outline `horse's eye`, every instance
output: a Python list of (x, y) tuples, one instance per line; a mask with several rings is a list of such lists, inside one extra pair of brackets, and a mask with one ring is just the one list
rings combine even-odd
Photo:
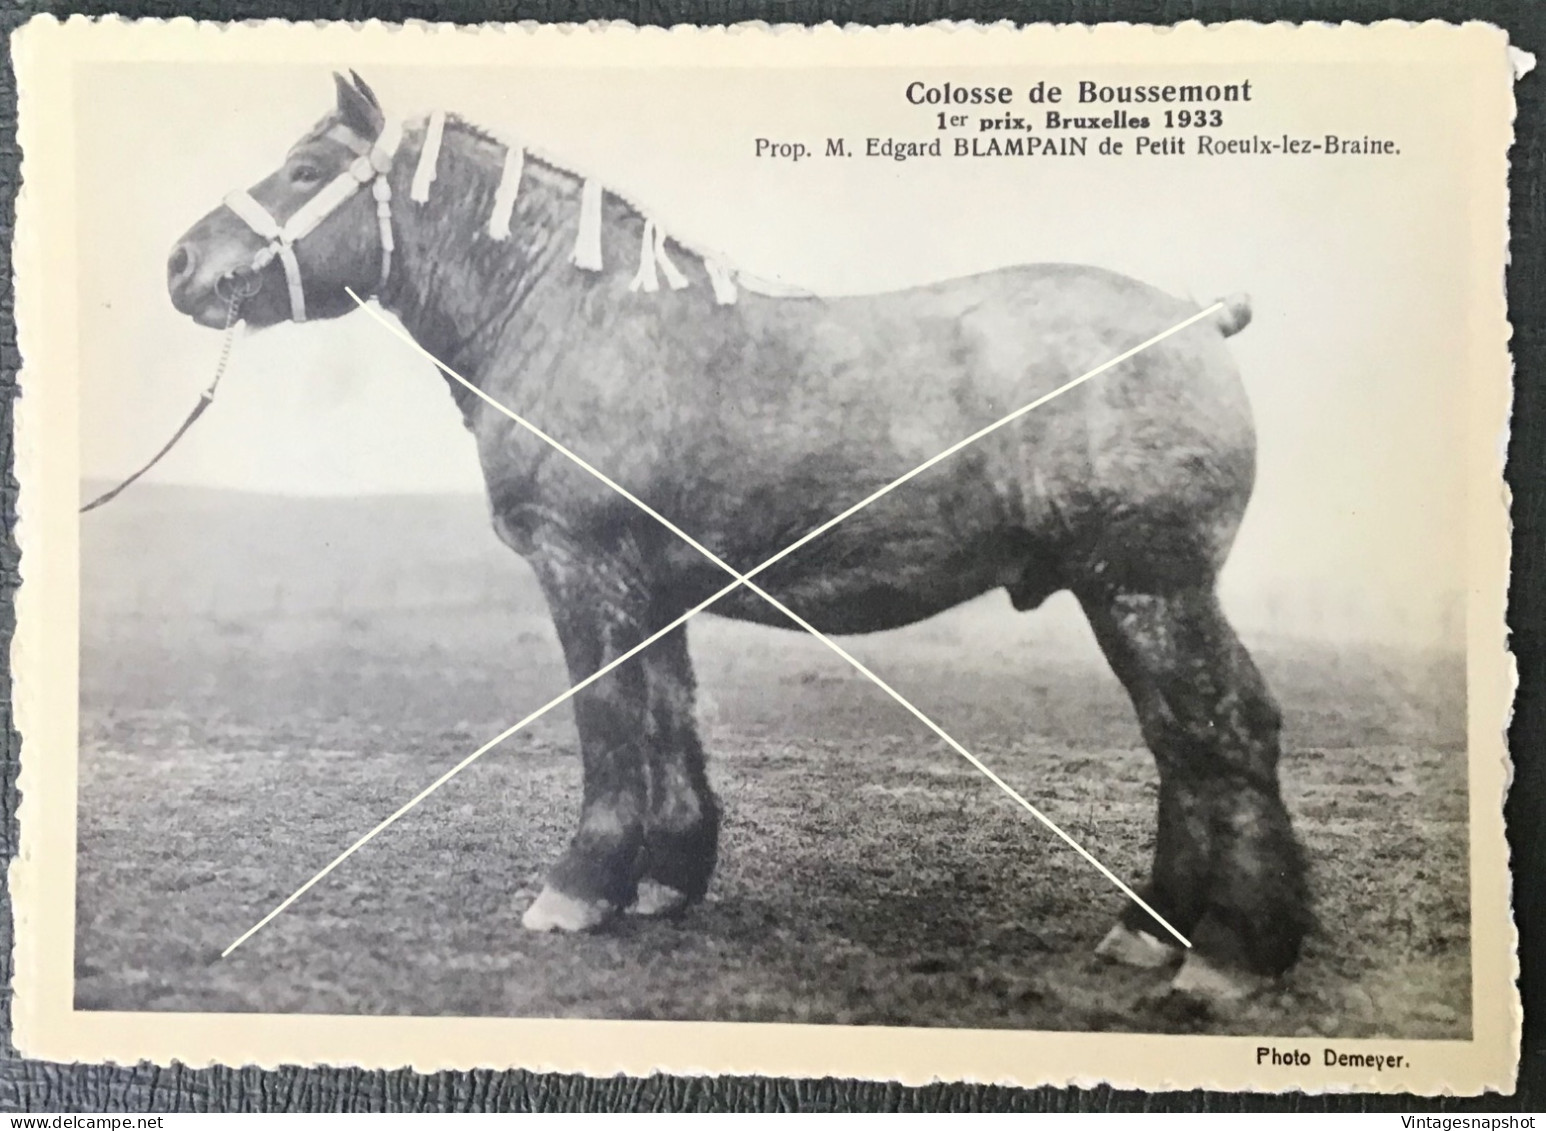
[(308, 165), (298, 165), (291, 171), (290, 178), (293, 185), (307, 186), (317, 183), (321, 178), (321, 174), (315, 167)]

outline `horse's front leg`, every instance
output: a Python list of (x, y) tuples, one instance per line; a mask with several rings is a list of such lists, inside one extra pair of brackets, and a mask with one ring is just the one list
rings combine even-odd
[[(630, 912), (647, 916), (670, 915), (703, 898), (716, 863), (720, 811), (706, 778), (704, 753), (698, 736), (694, 710), (695, 682), (688, 650), (686, 625), (680, 625), (653, 644), (639, 657), (644, 671), (648, 709), (647, 802), (643, 879)], [(658, 612), (653, 623), (668, 624), (675, 617), (674, 605)]]
[[(522, 917), (527, 929), (579, 931), (599, 928), (634, 900), (644, 863), (649, 697), (642, 657), (622, 664), (575, 695), (573, 702), (583, 761), (583, 794), (578, 827), (566, 851), (549, 871), (543, 891)], [(572, 681), (578, 683), (635, 646), (648, 635), (649, 590), (640, 572), (622, 555), (569, 553), (535, 556), (533, 562), (551, 608)]]

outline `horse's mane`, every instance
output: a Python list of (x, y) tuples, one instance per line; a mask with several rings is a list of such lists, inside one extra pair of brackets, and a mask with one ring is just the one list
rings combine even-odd
[[(507, 149), (519, 146), (524, 153), (526, 161), (577, 185), (592, 177), (588, 172), (561, 162), (550, 154), (526, 143), (511, 140), (458, 114), (447, 112), (445, 119), (447, 128), (454, 127), (474, 140)], [(625, 194), (607, 186), (605, 192), (624, 205), (627, 212), (636, 218), (646, 218), (646, 209)]]
[[(599, 180), (587, 172), (559, 160), (549, 153), (503, 136), (458, 114), (447, 112), (444, 118), (447, 130), (453, 128), (476, 141), (506, 149), (521, 148), (528, 168), (532, 166), (558, 177), (572, 187), (578, 187), (588, 180)], [(683, 239), (671, 231), (667, 237), (684, 253), (697, 258), (705, 264), (717, 264), (742, 287), (757, 294), (787, 297), (814, 297), (813, 292), (746, 273), (725, 256), (713, 250)], [(635, 219), (650, 220), (656, 214), (644, 204), (607, 184), (604, 189), (605, 194), (621, 205), (625, 214)]]

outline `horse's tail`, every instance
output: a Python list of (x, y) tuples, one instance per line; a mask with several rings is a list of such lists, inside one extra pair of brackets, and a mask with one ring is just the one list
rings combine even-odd
[(1244, 329), (1251, 322), (1252, 314), (1250, 296), (1241, 292), (1220, 300), (1224, 306), (1215, 316), (1214, 323), (1224, 337), (1230, 337)]

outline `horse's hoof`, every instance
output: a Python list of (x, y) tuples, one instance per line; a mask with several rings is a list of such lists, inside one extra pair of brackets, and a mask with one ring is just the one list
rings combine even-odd
[(685, 909), (689, 901), (686, 894), (678, 890), (652, 880), (646, 879), (640, 881), (635, 901), (628, 909), (629, 914), (642, 917), (666, 917), (674, 915)]
[(1241, 1001), (1267, 988), (1271, 983), (1271, 979), (1239, 970), (1218, 966), (1192, 950), (1187, 955), (1180, 969), (1170, 983), (1170, 989), (1175, 993), (1219, 1003)]
[(1095, 956), (1111, 962), (1134, 967), (1153, 969), (1172, 964), (1178, 949), (1143, 931), (1131, 929), (1118, 922), (1095, 948)]
[(613, 904), (605, 900), (591, 901), (574, 898), (550, 886), (545, 888), (522, 917), (522, 925), (525, 929), (537, 932), (561, 931), (578, 932), (593, 930), (603, 926), (614, 914)]

